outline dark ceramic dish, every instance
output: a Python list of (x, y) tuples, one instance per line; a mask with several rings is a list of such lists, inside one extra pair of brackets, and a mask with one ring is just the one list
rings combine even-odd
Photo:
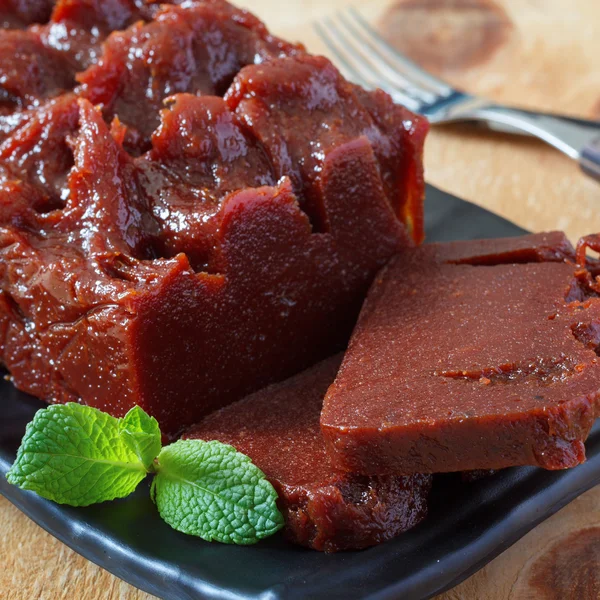
[[(128, 499), (81, 509), (60, 506), (6, 484), (4, 475), (12, 462), (26, 424), (42, 404), (4, 382), (0, 386), (0, 492), (47, 531), (90, 560), (141, 589), (168, 600), (199, 599), (345, 599), (425, 599), (459, 583), (581, 493), (600, 482), (600, 423), (595, 427), (587, 444), (588, 462), (574, 469), (560, 472), (549, 472), (534, 468), (514, 468), (467, 485), (451, 475), (438, 478), (434, 487), (430, 516), (419, 527), (390, 542), (362, 552), (348, 552), (330, 556), (292, 546), (277, 536), (250, 548), (210, 544), (174, 531), (161, 521), (143, 485)], [(523, 230), (482, 209), (429, 187), (426, 207), (428, 240), (441, 241), (517, 235)]]

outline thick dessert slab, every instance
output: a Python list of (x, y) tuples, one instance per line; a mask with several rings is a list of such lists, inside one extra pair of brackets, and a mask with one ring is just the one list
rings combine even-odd
[[(128, 0), (115, 0), (113, 9), (99, 0), (60, 0), (47, 24), (0, 33), (0, 73), (5, 100), (0, 113), (0, 357), (18, 387), (50, 402), (81, 401), (120, 416), (136, 403), (158, 418), (164, 431), (173, 435), (210, 412), (272, 382), (283, 379), (339, 350), (347, 341), (372, 278), (392, 255), (422, 239), (423, 185), (421, 155), (427, 122), (393, 103), (384, 92), (366, 92), (347, 82), (327, 59), (306, 54), (302, 48), (271, 36), (257, 18), (220, 0), (156, 6)], [(19, 59), (35, 66), (25, 71)]]
[(550, 469), (571, 468), (585, 459), (584, 441), (600, 408), (600, 360), (597, 353), (600, 342), (600, 287), (585, 268), (575, 265), (573, 250), (562, 235), (554, 233), (504, 240), (429, 245), (409, 251), (394, 260), (377, 276), (366, 300), (339, 373), (326, 398), (320, 422), (332, 456), (340, 468), (368, 474), (391, 473), (438, 472), (501, 468), (516, 465), (535, 465)]
[(285, 518), (287, 537), (296, 543), (319, 550), (332, 551), (364, 548), (392, 538), (421, 521), (427, 513), (427, 500), (432, 478), (426, 475), (368, 477), (342, 473), (336, 470), (326, 452), (319, 426), (319, 419), (324, 394), (335, 376), (342, 357), (333, 357), (284, 382), (272, 385), (209, 416), (184, 436), (228, 443), (249, 456), (274, 485), (279, 495), (279, 506)]

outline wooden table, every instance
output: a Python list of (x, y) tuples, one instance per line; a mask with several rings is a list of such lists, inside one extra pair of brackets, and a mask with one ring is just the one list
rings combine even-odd
[[(397, 3), (380, 0), (361, 4), (361, 9), (395, 45), (454, 84), (497, 100), (534, 108), (563, 111), (575, 115), (600, 118), (600, 5), (597, 0), (420, 0), (407, 0)], [(433, 130), (427, 142), (425, 161), (427, 181), (481, 205), (531, 230), (563, 229), (573, 241), (582, 234), (600, 230), (600, 185), (583, 176), (572, 161), (538, 142), (453, 127)], [(600, 597), (600, 487), (588, 492), (542, 524), (467, 581), (438, 599), (517, 600), (526, 599), (595, 600)], [(7, 600), (62, 600), (139, 600), (151, 598), (79, 556), (40, 529), (0, 497), (0, 597)], [(242, 2), (263, 18), (276, 33), (305, 42), (310, 49), (324, 54), (324, 50), (307, 23), (347, 2), (343, 0), (246, 0)]]

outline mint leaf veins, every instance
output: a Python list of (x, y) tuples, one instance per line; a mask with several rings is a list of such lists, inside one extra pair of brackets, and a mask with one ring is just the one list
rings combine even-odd
[(283, 518), (276, 506), (277, 494), (262, 472), (245, 455), (238, 452), (232, 446), (215, 441), (181, 440), (164, 448), (158, 456), (157, 474), (152, 483), (152, 496), (163, 519), (176, 530), (198, 536), (208, 541), (248, 545), (273, 534), (283, 526)]
[(36, 413), (32, 422), (28, 425), (14, 464), (6, 475), (10, 483), (59, 503), (75, 506), (84, 506), (130, 495), (149, 472), (154, 474), (151, 493), (162, 518), (175, 529), (207, 540), (247, 545), (273, 534), (283, 526), (283, 518), (276, 505), (277, 495), (273, 487), (248, 457), (238, 452), (231, 446), (216, 441), (182, 440), (161, 449), (161, 434), (157, 421), (137, 406), (120, 420), (94, 408), (73, 403), (62, 405), (53, 405)]
[(9, 483), (34, 492), (58, 503), (76, 506), (84, 506), (129, 495), (146, 476), (146, 469), (136, 454), (123, 439), (119, 427), (119, 420), (94, 408), (73, 403), (62, 405), (53, 405), (36, 413), (32, 422), (28, 424), (15, 462), (6, 475)]
[(123, 418), (119, 420), (119, 431), (124, 442), (130, 449), (134, 451), (140, 462), (144, 465), (145, 469), (150, 470), (153, 462), (161, 450), (161, 434), (158, 422), (138, 406), (134, 406)]

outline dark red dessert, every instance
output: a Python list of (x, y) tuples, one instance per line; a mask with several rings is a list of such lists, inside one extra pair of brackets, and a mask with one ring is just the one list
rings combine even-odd
[(0, 0), (0, 26), (3, 28), (22, 28), (34, 23), (46, 23), (50, 17), (55, 1), (53, 0)]
[(574, 252), (562, 234), (553, 233), (506, 240), (432, 245), (408, 251), (395, 259), (377, 276), (366, 300), (339, 373), (326, 398), (321, 419), (322, 430), (335, 463), (349, 471), (368, 474), (438, 472), (501, 468), (516, 465), (535, 465), (549, 469), (572, 467), (585, 460), (584, 442), (600, 409), (600, 311), (599, 284), (586, 269), (575, 264)]
[[(340, 349), (346, 343), (371, 280), (392, 255), (422, 239), (422, 146), (427, 123), (394, 103), (382, 92), (366, 92), (345, 81), (330, 62), (271, 36), (258, 20), (220, 0), (192, 1), (156, 9), (127, 1), (61, 0), (48, 24), (0, 33), (0, 66), (6, 99), (0, 123), (0, 354), (17, 387), (52, 402), (79, 400), (120, 416), (136, 403), (157, 417), (164, 431), (173, 434), (207, 414), (271, 382), (283, 379)], [(14, 64), (20, 47), (33, 61), (27, 73)], [(110, 36), (100, 45), (111, 28), (125, 26), (139, 17), (146, 19)], [(55, 44), (59, 29), (67, 38)], [(92, 61), (86, 73), (74, 74)]]
[[(101, 43), (112, 30), (126, 27), (147, 14), (149, 9), (139, 10), (132, 0), (60, 0), (56, 3), (44, 1), (4, 0), (0, 5), (0, 18), (6, 29), (0, 30), (0, 113), (4, 117), (8, 113), (38, 106), (40, 102), (72, 89), (76, 84), (76, 73), (96, 61), (101, 51)], [(29, 23), (37, 23), (29, 27), (24, 26)]]
[(368, 547), (389, 539), (414, 526), (426, 516), (431, 477), (426, 475), (368, 477), (337, 472), (326, 452), (319, 424), (323, 396), (336, 374), (341, 357), (333, 357), (282, 383), (272, 385), (244, 399), (209, 416), (184, 436), (228, 443), (251, 458), (273, 484), (279, 495), (278, 503), (286, 522), (285, 534), (292, 542), (327, 552)]
[(186, 92), (202, 95), (224, 95), (239, 71), (245, 66), (275, 58), (303, 53), (301, 46), (291, 44), (270, 35), (263, 23), (249, 13), (219, 0), (209, 0), (202, 2), (191, 2), (178, 6), (164, 5), (149, 23), (138, 22), (124, 31), (115, 32), (104, 42), (101, 59), (86, 71), (78, 75), (78, 79), (83, 85), (81, 93), (93, 103), (102, 105), (106, 118), (110, 120), (116, 116), (126, 125), (141, 149), (145, 149), (150, 136), (159, 123), (159, 111), (163, 106), (164, 99), (177, 93)]

